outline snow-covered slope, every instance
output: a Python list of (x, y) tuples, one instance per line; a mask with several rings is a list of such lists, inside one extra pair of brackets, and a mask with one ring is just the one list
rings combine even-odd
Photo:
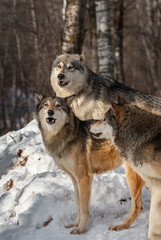
[[(126, 240), (147, 240), (149, 207), (150, 203), (150, 192), (144, 187), (142, 196), (144, 209), (137, 221), (132, 225), (130, 229), (119, 232), (113, 232), (107, 229), (112, 225), (121, 223), (127, 216), (130, 210), (130, 206), (131, 202), (123, 166), (113, 171), (98, 175), (94, 177), (91, 202), (91, 216), (87, 232), (82, 235), (70, 235), (70, 229), (66, 229), (64, 226), (73, 221), (76, 216), (76, 207), (73, 187), (70, 178), (60, 170), (56, 166), (52, 158), (47, 154), (43, 145), (41, 135), (36, 120), (33, 120), (24, 128), (18, 131), (8, 133), (0, 138), (0, 240), (7, 240), (78, 240), (115, 240), (119, 239)], [(126, 198), (126, 201), (119, 201)]]

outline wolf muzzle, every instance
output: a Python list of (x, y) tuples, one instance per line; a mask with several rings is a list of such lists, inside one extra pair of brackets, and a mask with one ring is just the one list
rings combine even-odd
[(63, 74), (58, 74), (58, 79), (61, 80), (66, 77), (65, 76), (64, 74)]

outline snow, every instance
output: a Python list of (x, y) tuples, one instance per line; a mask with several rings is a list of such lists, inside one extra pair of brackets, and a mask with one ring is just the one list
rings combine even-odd
[[(116, 240), (120, 239), (127, 240), (143, 240), (147, 240), (148, 224), (148, 219), (150, 203), (150, 191), (144, 187), (142, 195), (144, 211), (134, 224), (129, 229), (118, 232), (107, 230), (112, 225), (121, 223), (127, 217), (130, 210), (131, 201), (125, 176), (125, 172), (123, 166), (115, 170), (94, 177), (92, 189), (91, 206), (91, 215), (86, 234), (79, 235), (70, 235), (71, 230), (63, 227), (72, 222), (76, 216), (76, 208), (73, 185), (70, 179), (65, 173), (58, 169), (53, 160), (47, 153), (43, 144), (41, 135), (36, 120), (33, 120), (24, 128), (18, 131), (10, 132), (0, 138), (0, 240), (66, 240), (64, 239), (73, 240)], [(127, 201), (121, 203), (119, 199), (126, 199)]]

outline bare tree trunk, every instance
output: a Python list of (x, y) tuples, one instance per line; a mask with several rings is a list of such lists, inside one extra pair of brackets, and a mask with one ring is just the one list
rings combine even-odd
[(13, 92), (12, 101), (12, 110), (11, 125), (11, 129), (12, 131), (15, 127), (16, 123), (16, 103), (17, 95), (16, 90), (17, 92), (16, 85), (16, 69), (14, 63), (13, 65), (13, 77), (12, 88)]
[[(155, 6), (156, 2), (155, 0), (151, 1), (152, 0), (145, 0), (146, 7), (148, 19), (147, 29), (149, 36), (154, 37), (155, 37), (155, 31), (154, 26), (155, 28), (154, 21), (154, 11), (153, 7)], [(155, 78), (155, 52), (154, 41), (151, 41), (151, 45), (149, 49), (151, 61), (151, 67), (153, 70), (153, 78)]]
[[(25, 79), (22, 66), (22, 54), (21, 49), (20, 38), (16, 28), (15, 29), (15, 34), (16, 40), (17, 50), (18, 60), (19, 64), (20, 76), (22, 84), (22, 90), (24, 91), (25, 97), (26, 114), (27, 118), (27, 122), (31, 121), (30, 120), (29, 108), (28, 103), (28, 93), (25, 82)], [(14, 18), (16, 22), (17, 14), (16, 10), (17, 4), (17, 0), (13, 0), (14, 14)]]
[(63, 20), (65, 20), (65, 15), (67, 2), (66, 0), (63, 0), (63, 7), (62, 12), (63, 16)]
[(37, 59), (39, 55), (38, 52), (39, 54), (38, 48), (39, 50), (38, 46), (38, 42), (37, 31), (37, 24), (36, 20), (35, 7), (34, 0), (30, 0), (31, 8), (31, 12), (32, 22), (34, 33), (34, 40), (35, 54)]
[(5, 67), (7, 62), (9, 42), (10, 31), (7, 35), (5, 43), (4, 52), (4, 57), (3, 62), (1, 59), (0, 64), (0, 80), (1, 78), (0, 85), (0, 90), (1, 106), (1, 110), (3, 125), (2, 131), (0, 132), (0, 136), (1, 135), (5, 134), (8, 130), (9, 126), (8, 128), (6, 113), (6, 104), (5, 100), (7, 95), (7, 89), (5, 87)]
[(121, 82), (124, 82), (124, 78), (123, 63), (123, 10), (123, 0), (115, 0), (115, 6), (113, 9), (114, 34), (113, 33), (114, 39), (114, 58), (115, 64), (114, 71), (115, 75), (114, 73), (116, 79)]
[[(150, 70), (151, 78), (153, 82), (154, 87), (157, 89), (159, 88), (159, 86), (157, 82), (155, 77), (155, 73), (153, 63), (153, 59), (151, 55), (151, 53), (146, 40), (144, 33), (142, 32), (141, 35), (142, 42), (144, 47), (148, 62), (149, 62), (149, 66)], [(144, 27), (141, 16), (140, 10), (140, 6), (138, 2), (136, 4), (137, 11), (138, 9), (139, 23), (140, 27), (141, 31), (142, 31), (143, 31)]]
[(97, 0), (95, 1), (96, 7), (96, 16), (97, 30), (98, 54), (98, 61), (99, 67), (98, 65), (99, 73), (104, 75), (113, 76), (113, 70), (114, 68), (113, 59), (112, 44), (111, 33), (109, 17), (109, 1), (107, 0)]
[(91, 49), (90, 49), (91, 51), (89, 52), (90, 56), (91, 65), (93, 69), (94, 72), (97, 73), (98, 73), (98, 57), (97, 40), (97, 36), (96, 19), (95, 2), (94, 0), (90, 1), (90, 0), (88, 1), (89, 7), (89, 13), (88, 11), (90, 22), (91, 22), (90, 27), (91, 25), (90, 30), (90, 37), (91, 41), (90, 46), (91, 44)]
[(152, 0), (146, 0), (146, 6), (148, 18), (147, 30), (152, 41), (150, 46), (152, 62), (154, 70), (157, 73), (155, 74), (159, 73), (160, 67), (158, 70), (158, 58), (159, 60), (158, 52), (158, 48), (155, 46), (157, 46), (156, 41), (157, 37), (161, 42), (161, 0), (156, 0), (150, 1)]
[(86, 1), (84, 0), (67, 0), (66, 12), (65, 16), (64, 31), (63, 41), (62, 50), (63, 53), (74, 53), (81, 54), (84, 38), (84, 21), (85, 9), (85, 5)]
[(4, 71), (2, 66), (2, 62), (0, 60), (0, 80), (1, 78), (0, 84), (0, 88), (1, 92), (0, 90), (1, 98), (1, 111), (3, 124), (2, 129), (0, 127), (1, 132), (0, 130), (0, 135), (3, 134), (5, 134), (7, 130), (7, 124), (5, 111), (5, 107), (4, 94), (5, 94), (4, 91)]

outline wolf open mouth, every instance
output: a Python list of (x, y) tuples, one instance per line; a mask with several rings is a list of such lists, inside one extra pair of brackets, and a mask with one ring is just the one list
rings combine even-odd
[(53, 117), (48, 117), (47, 119), (46, 117), (46, 122), (49, 124), (54, 124), (56, 120), (57, 119), (51, 118)]
[(64, 87), (68, 85), (69, 81), (66, 82), (62, 80), (58, 80), (58, 84), (60, 87)]

